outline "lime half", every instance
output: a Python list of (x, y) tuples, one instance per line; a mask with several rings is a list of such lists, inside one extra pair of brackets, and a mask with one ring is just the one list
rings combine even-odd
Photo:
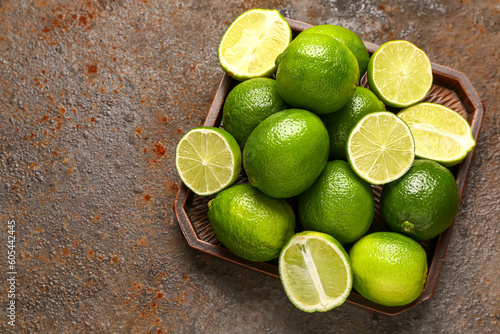
[(275, 61), (278, 55), (282, 53), (291, 41), (292, 37), (292, 32), (288, 23), (279, 12), (278, 10), (258, 9), (252, 9), (243, 13), (234, 21), (231, 24), (223, 36), (219, 46), (219, 60), (222, 67), (229, 75), (240, 81), (252, 78), (270, 76), (276, 69)]
[(475, 143), (469, 123), (460, 115), (454, 111), (442, 105), (431, 103), (421, 103), (405, 109), (397, 115), (409, 126), (415, 141), (415, 154), (417, 157), (430, 159), (440, 163), (445, 166), (449, 167), (461, 162), (474, 147)]
[(305, 231), (294, 235), (281, 251), (279, 259), (279, 268), (280, 276), (286, 295), (295, 306), (305, 312), (325, 312), (343, 304), (349, 295), (352, 288), (353, 280), (349, 257), (340, 243), (328, 234), (317, 232)]
[(431, 63), (424, 51), (407, 41), (401, 40), (387, 42), (379, 47), (372, 56), (368, 64), (368, 80), (370, 88), (386, 105), (399, 108), (406, 107), (417, 103), (424, 99), (432, 86), (433, 78)]
[(206, 127), (192, 129), (183, 136), (177, 145), (175, 162), (177, 170), (181, 179), (188, 188), (198, 195), (211, 195), (220, 191), (235, 182), (241, 170), (241, 152), (238, 144), (234, 138), (226, 131), (218, 128)]
[(363, 117), (352, 130), (347, 141), (346, 152), (347, 157), (350, 164), (355, 173), (368, 182), (372, 184), (379, 185), (387, 183), (397, 179), (407, 172), (410, 168), (414, 160), (414, 141), (409, 127), (399, 118), (391, 112), (375, 112)]

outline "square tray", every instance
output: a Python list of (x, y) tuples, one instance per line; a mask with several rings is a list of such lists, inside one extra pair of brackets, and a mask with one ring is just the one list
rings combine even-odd
[[(224, 247), (217, 239), (212, 230), (207, 217), (207, 203), (216, 196), (201, 197), (193, 193), (183, 184), (176, 197), (174, 205), (174, 211), (182, 231), (189, 245), (198, 250), (226, 260), (253, 270), (279, 278), (277, 260), (266, 262), (253, 262), (242, 259)], [(470, 124), (474, 138), (477, 142), (484, 114), (484, 106), (473, 86), (465, 74), (443, 66), (432, 63), (434, 81), (431, 90), (424, 101), (441, 104), (454, 110), (464, 117)], [(350, 303), (382, 313), (390, 316), (398, 314), (431, 298), (434, 294), (455, 221), (449, 228), (437, 237), (421, 243), (427, 253), (429, 271), (426, 283), (420, 296), (413, 302), (404, 306), (392, 307), (383, 306), (372, 302), (358, 294), (353, 290), (347, 300)], [(238, 82), (224, 73), (203, 126), (221, 126), (222, 110), (226, 95)], [(474, 151), (473, 149), (460, 164), (451, 168), (457, 182), (461, 200)], [(381, 186), (372, 186), (375, 197), (375, 217), (370, 231), (387, 230), (379, 205), (381, 190)], [(287, 18), (295, 37), (300, 32), (312, 26), (306, 23)], [(379, 46), (369, 42), (364, 42), (369, 53), (373, 54)], [(246, 176), (242, 173), (236, 183), (248, 183)], [(367, 87), (366, 75), (360, 80), (360, 85)]]

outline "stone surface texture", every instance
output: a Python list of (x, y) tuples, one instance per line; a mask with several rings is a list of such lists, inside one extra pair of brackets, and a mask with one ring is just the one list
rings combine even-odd
[[(340, 1), (336, 0), (243, 1), (173, 0), (0, 0), (0, 222), (0, 333), (495, 333), (500, 331), (500, 292), (499, 235), (500, 201), (499, 93), (500, 4), (495, 0)], [(196, 251), (188, 246), (173, 212), (174, 199), (181, 183), (174, 166), (175, 144), (186, 131), (203, 123), (222, 74), (217, 55), (218, 43), (229, 24), (244, 11), (251, 8), (277, 8), (284, 16), (314, 24), (340, 24), (356, 32), (362, 39), (378, 44), (394, 39), (407, 39), (425, 50), (432, 61), (466, 73), (484, 102), (486, 113), (459, 213), (434, 298), (397, 316), (387, 317), (348, 303), (327, 313), (305, 314), (294, 307), (285, 296), (280, 281)], [(7, 227), (10, 220), (16, 221), (17, 289), (15, 329), (7, 324)]]

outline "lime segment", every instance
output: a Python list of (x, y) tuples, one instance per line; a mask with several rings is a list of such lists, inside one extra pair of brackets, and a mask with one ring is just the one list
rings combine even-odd
[(470, 151), (474, 148), (475, 144), (470, 126), (464, 118), (454, 111), (442, 105), (431, 103), (420, 103), (401, 111), (398, 115), (409, 126), (415, 141), (415, 154), (417, 157), (430, 159), (438, 162), (445, 166), (449, 167), (461, 162)]
[(306, 312), (324, 312), (341, 305), (347, 299), (352, 287), (352, 273), (348, 256), (341, 244), (332, 237), (324, 233), (308, 231), (304, 231), (293, 236), (280, 253), (279, 266), (280, 277), (286, 293), (291, 302), (298, 308)]
[(283, 52), (290, 42), (292, 38), (292, 33), (289, 25), (280, 13), (276, 10), (256, 9), (246, 11), (242, 14), (229, 26), (222, 39), (219, 46), (219, 60), (223, 69), (230, 75), (238, 80), (244, 80), (257, 77), (269, 76), (276, 70), (275, 61), (277, 56)]
[(177, 170), (181, 179), (185, 185), (198, 195), (211, 195), (231, 185), (237, 178), (241, 170), (241, 152), (236, 141), (227, 131), (217, 128), (204, 127), (192, 129), (182, 137), (177, 146), (176, 151), (176, 157), (175, 161)]
[(403, 175), (412, 165), (414, 158), (414, 143), (412, 135), (408, 126), (399, 118), (395, 115), (389, 112), (375, 112), (364, 117), (359, 121), (352, 131), (348, 139), (346, 150), (347, 157), (352, 168), (358, 175), (369, 183), (379, 185), (387, 183), (397, 179)]

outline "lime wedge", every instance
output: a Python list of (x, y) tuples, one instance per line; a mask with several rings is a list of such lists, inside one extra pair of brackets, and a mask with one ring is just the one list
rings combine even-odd
[(183, 183), (195, 193), (202, 196), (214, 194), (234, 183), (238, 176), (241, 170), (241, 152), (238, 144), (234, 138), (227, 131), (217, 128), (203, 127), (192, 129), (183, 136), (177, 145), (175, 162), (178, 173)]
[(409, 127), (399, 118), (391, 112), (375, 112), (366, 116), (361, 119), (350, 133), (346, 147), (346, 153), (349, 162), (355, 173), (368, 182), (372, 184), (379, 185), (387, 183), (397, 179), (407, 172), (411, 166), (414, 160), (414, 141)]
[(349, 257), (340, 243), (328, 234), (317, 232), (305, 231), (294, 235), (281, 251), (279, 259), (279, 273), (286, 294), (291, 302), (298, 308), (306, 312), (325, 312), (343, 304), (349, 295), (352, 287), (352, 274)]
[(433, 79), (431, 63), (425, 52), (420, 49), (408, 41), (399, 40), (385, 43), (377, 49), (370, 59), (368, 66), (368, 82), (371, 90), (388, 106), (400, 108), (410, 106), (423, 100), (428, 93), (432, 85)]
[(434, 160), (447, 167), (460, 163), (474, 147), (475, 143), (469, 123), (460, 115), (454, 111), (442, 105), (431, 103), (421, 103), (405, 109), (397, 115), (409, 126), (415, 141), (415, 155), (420, 158), (424, 158)]
[(219, 60), (222, 67), (229, 75), (240, 81), (252, 78), (270, 76), (276, 69), (275, 61), (278, 55), (282, 53), (291, 41), (292, 37), (292, 32), (288, 23), (277, 10), (259, 9), (252, 9), (243, 13), (234, 21), (231, 24), (223, 36), (219, 46)]

